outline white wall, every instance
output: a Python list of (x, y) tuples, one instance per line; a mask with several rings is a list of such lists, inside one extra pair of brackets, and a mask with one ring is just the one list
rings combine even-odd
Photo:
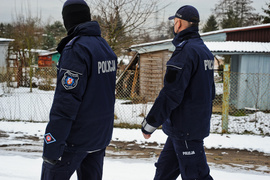
[(6, 72), (6, 68), (7, 64), (6, 63), (6, 59), (8, 48), (8, 46), (9, 42), (1, 42), (0, 40), (0, 74), (2, 74)]

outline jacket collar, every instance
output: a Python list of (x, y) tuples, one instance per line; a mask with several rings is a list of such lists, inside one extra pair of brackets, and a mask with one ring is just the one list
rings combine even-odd
[(88, 21), (88, 22), (80, 24), (74, 28), (74, 30), (68, 33), (68, 36), (67, 36), (61, 40), (62, 41), (58, 44), (57, 51), (61, 54), (63, 50), (67, 43), (75, 37), (78, 36), (101, 36), (101, 32), (100, 27), (98, 23), (99, 22), (93, 21)]
[(195, 38), (199, 38), (200, 36), (198, 32), (198, 27), (190, 27), (182, 31), (176, 35), (172, 42), (174, 45), (175, 46), (179, 45), (181, 42), (189, 39)]

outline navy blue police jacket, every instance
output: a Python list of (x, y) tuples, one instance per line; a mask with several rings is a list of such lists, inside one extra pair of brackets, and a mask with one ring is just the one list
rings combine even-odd
[(95, 151), (105, 148), (111, 140), (114, 120), (115, 86), (117, 63), (117, 57), (106, 41), (102, 38), (100, 28), (98, 23), (94, 21), (91, 21), (78, 25), (75, 29), (72, 34), (63, 39), (58, 46), (58, 50), (61, 54), (57, 68), (57, 84), (53, 102), (50, 113), (50, 119), (45, 131), (43, 156), (48, 159), (57, 160), (62, 156), (64, 150), (73, 152), (84, 151)]
[(214, 57), (203, 41), (200, 37), (197, 27), (189, 27), (176, 35), (172, 42), (176, 48), (166, 66), (167, 66), (164, 82), (164, 86), (160, 92), (147, 116), (142, 124), (142, 131), (147, 134), (151, 134), (157, 128), (161, 125), (163, 130), (168, 136), (182, 140), (186, 140), (203, 139), (209, 135), (210, 127), (210, 122), (212, 111), (212, 101), (215, 96), (215, 88), (213, 75), (214, 63)]

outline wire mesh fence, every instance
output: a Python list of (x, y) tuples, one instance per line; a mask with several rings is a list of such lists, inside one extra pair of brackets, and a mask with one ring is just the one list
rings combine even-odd
[[(213, 103), (213, 112), (211, 120), (211, 133), (222, 133), (224, 122), (228, 129), (227, 133), (234, 133), (241, 134), (245, 133), (270, 136), (270, 74), (243, 74), (230, 72), (229, 85), (224, 88), (223, 72), (215, 72), (216, 97)], [(56, 68), (47, 68), (30, 67), (26, 68), (9, 68), (6, 72), (1, 74), (0, 79), (0, 119), (5, 120), (17, 120), (41, 122), (45, 122), (49, 120), (49, 112), (52, 104), (56, 82)], [(116, 88), (115, 119), (115, 125), (123, 127), (139, 127), (143, 119), (148, 113), (152, 106), (154, 101), (163, 85), (163, 74), (156, 74), (154, 73), (143, 75), (139, 73), (145, 73), (137, 70), (130, 71), (125, 71), (117, 81)], [(229, 88), (228, 113), (228, 120), (224, 119), (224, 103), (225, 99), (223, 93), (225, 88)], [(120, 77), (121, 72), (118, 72), (118, 77)]]

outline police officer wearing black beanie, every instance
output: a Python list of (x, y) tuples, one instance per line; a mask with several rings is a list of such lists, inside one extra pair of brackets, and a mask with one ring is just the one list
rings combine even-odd
[(91, 16), (89, 7), (86, 3), (85, 1), (79, 0), (70, 0), (66, 1), (63, 7), (62, 14), (64, 25), (69, 35), (70, 34), (71, 34), (77, 25), (89, 21), (91, 21)]
[(63, 17), (64, 25), (68, 33), (66, 37), (59, 43), (57, 49), (61, 55), (57, 67), (57, 83), (54, 98), (49, 117), (50, 119), (44, 135), (43, 161), (41, 180), (69, 180), (73, 173), (76, 171), (79, 180), (102, 180), (103, 164), (105, 153), (105, 149), (111, 140), (114, 120), (115, 84), (116, 77), (117, 57), (108, 44), (101, 36), (99, 24), (95, 21), (91, 21), (90, 10), (87, 4), (84, 0), (67, 0), (64, 4), (62, 13)]

